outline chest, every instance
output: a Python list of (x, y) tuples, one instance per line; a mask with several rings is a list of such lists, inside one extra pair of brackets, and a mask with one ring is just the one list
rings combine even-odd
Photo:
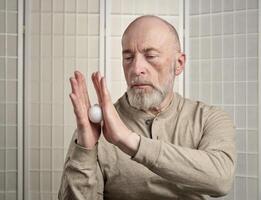
[(197, 148), (202, 137), (202, 123), (200, 119), (194, 120), (191, 116), (187, 117), (187, 116), (178, 115), (174, 117), (170, 116), (165, 118), (157, 117), (142, 120), (132, 121), (126, 120), (125, 123), (129, 128), (136, 133), (155, 140), (159, 140), (176, 145), (195, 149)]
[(178, 194), (181, 193), (180, 189), (174, 184), (166, 180), (155, 174), (148, 169), (142, 165), (134, 161), (129, 157), (123, 153), (119, 150), (115, 148), (112, 152), (111, 156), (102, 157), (102, 160), (105, 177), (104, 194), (104, 199), (122, 200), (143, 199), (141, 200), (172, 199), (178, 199)]
[[(105, 142), (100, 151), (100, 160), (106, 179), (104, 187), (104, 195), (105, 199), (122, 200), (126, 199), (130, 200), (135, 199), (149, 200), (158, 199), (179, 199), (184, 195), (184, 191), (175, 184), (170, 182), (154, 173), (144, 166), (132, 160), (129, 156), (122, 152), (116, 147)], [(128, 128), (136, 133), (155, 140), (158, 140), (175, 145), (197, 149), (202, 133), (200, 121), (196, 121), (188, 117), (181, 116), (171, 117), (168, 118), (162, 118), (158, 117), (138, 120), (130, 120), (123, 117), (122, 119)]]

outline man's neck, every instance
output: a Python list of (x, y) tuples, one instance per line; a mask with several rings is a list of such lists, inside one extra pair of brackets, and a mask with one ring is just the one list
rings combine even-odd
[(146, 111), (148, 113), (156, 116), (159, 113), (165, 110), (170, 104), (173, 98), (173, 91), (169, 92), (165, 98), (159, 106), (157, 107), (152, 108)]

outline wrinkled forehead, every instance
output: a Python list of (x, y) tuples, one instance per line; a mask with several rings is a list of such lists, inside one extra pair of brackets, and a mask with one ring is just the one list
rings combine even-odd
[(137, 32), (132, 32), (128, 34), (125, 35), (122, 40), (122, 46), (124, 50), (124, 48), (128, 48), (132, 49), (136, 47), (142, 48), (155, 47), (159, 47), (163, 46), (167, 39), (166, 37), (162, 36), (156, 32), (148, 31), (141, 31)]
[(122, 46), (123, 50), (127, 48), (128, 49), (133, 49), (137, 48), (141, 49), (148, 48), (158, 48), (167, 47), (173, 44), (173, 37), (169, 29), (165, 24), (157, 22), (153, 24), (150, 20), (149, 22), (138, 23), (133, 25), (127, 29), (122, 38)]

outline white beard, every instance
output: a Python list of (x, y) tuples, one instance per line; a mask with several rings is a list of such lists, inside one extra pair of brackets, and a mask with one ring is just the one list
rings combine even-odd
[[(129, 102), (131, 106), (137, 108), (137, 109), (147, 111), (147, 110), (159, 107), (169, 92), (172, 88), (172, 82), (174, 81), (171, 76), (169, 76), (165, 83), (159, 88), (154, 86), (150, 86), (152, 87), (150, 91), (146, 91), (143, 89), (136, 88), (132, 88), (128, 87), (127, 92)], [(140, 81), (138, 76), (132, 82), (140, 83), (144, 83), (144, 81)], [(149, 83), (147, 82), (145, 81), (145, 83)]]

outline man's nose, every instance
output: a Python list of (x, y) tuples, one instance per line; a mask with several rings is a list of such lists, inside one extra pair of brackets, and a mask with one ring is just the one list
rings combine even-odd
[(136, 56), (133, 63), (132, 68), (133, 74), (134, 72), (136, 76), (143, 75), (146, 73), (146, 64), (147, 64), (144, 58), (140, 55), (139, 55), (137, 56)]

